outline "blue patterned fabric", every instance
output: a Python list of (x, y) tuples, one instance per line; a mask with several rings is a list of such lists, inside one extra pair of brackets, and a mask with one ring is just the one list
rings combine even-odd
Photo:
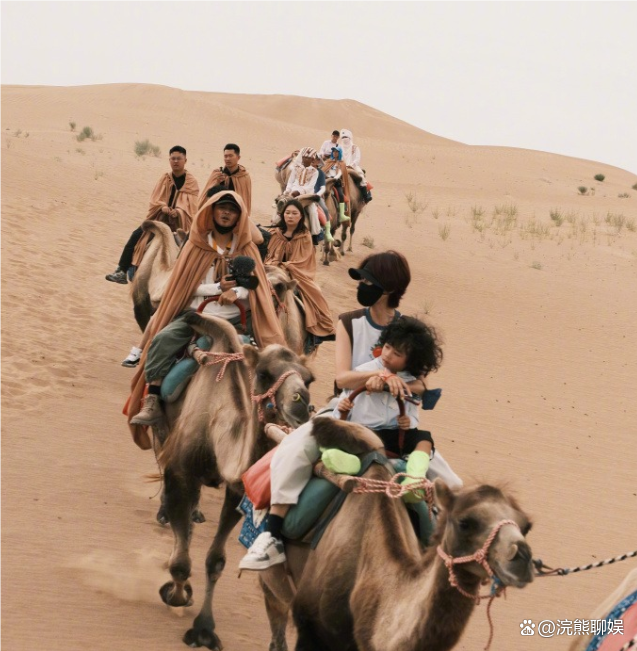
[(237, 509), (245, 516), (239, 536), (239, 542), (247, 548), (251, 546), (257, 536), (265, 531), (268, 519), (267, 514), (257, 527), (254, 522), (254, 511), (253, 506), (249, 499), (244, 495), (242, 500)]
[[(604, 621), (608, 622), (612, 622), (621, 618), (628, 608), (637, 603), (637, 591), (635, 591), (620, 602), (607, 616)], [(609, 631), (604, 632), (601, 632), (593, 638), (586, 649), (586, 651), (596, 651), (607, 636)]]

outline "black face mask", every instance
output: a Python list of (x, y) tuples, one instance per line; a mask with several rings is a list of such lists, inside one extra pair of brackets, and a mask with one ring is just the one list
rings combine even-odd
[(215, 220), (214, 225), (214, 227), (216, 231), (220, 234), (226, 234), (231, 232), (235, 228), (236, 224), (232, 226), (223, 226), (219, 225)]
[(380, 299), (384, 292), (383, 288), (374, 285), (370, 285), (362, 282), (358, 284), (357, 297), (359, 304), (365, 307), (369, 307), (375, 304)]

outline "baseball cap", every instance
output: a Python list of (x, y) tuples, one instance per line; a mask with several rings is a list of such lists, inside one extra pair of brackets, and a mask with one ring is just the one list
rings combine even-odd
[(369, 281), (374, 285), (383, 289), (384, 288), (381, 282), (372, 274), (364, 268), (360, 269), (355, 268), (351, 268), (347, 271), (352, 279), (360, 281), (364, 279)]

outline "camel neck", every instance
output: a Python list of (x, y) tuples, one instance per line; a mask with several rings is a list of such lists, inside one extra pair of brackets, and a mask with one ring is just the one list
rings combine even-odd
[[(449, 582), (449, 573), (443, 561), (437, 556), (426, 574), (430, 571), (433, 576), (430, 593), (422, 614), (422, 627), (419, 635), (420, 645), (414, 646), (414, 650), (422, 648), (435, 648), (441, 651), (448, 651), (454, 647), (463, 633), (475, 606), (475, 601), (464, 596), (454, 587)], [(480, 582), (479, 578), (460, 569), (457, 573), (461, 585), (469, 594), (477, 593)], [(426, 576), (421, 579), (423, 584), (427, 583)]]

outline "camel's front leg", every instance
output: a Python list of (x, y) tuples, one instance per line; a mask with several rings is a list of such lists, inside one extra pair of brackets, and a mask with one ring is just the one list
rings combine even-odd
[(327, 240), (324, 240), (322, 250), (322, 259), (323, 265), (328, 266), (329, 266), (330, 262), (329, 261), (329, 255), (331, 247), (330, 243), (327, 242)]
[(341, 256), (345, 256), (346, 249), (345, 244), (346, 244), (349, 226), (349, 222), (344, 222), (341, 226), (341, 245), (340, 250)]
[(353, 237), (355, 230), (355, 224), (353, 220), (353, 218), (350, 226), (349, 239), (348, 251), (351, 252), (353, 251), (352, 247)]
[(220, 640), (215, 632), (215, 623), (212, 609), (214, 590), (226, 564), (225, 545), (228, 537), (241, 517), (237, 509), (242, 497), (241, 493), (227, 486), (223, 505), (216, 534), (206, 559), (206, 569), (207, 577), (205, 597), (200, 612), (193, 622), (193, 627), (186, 632), (183, 639), (184, 643), (192, 647), (204, 646), (215, 651), (219, 651), (223, 648)]
[(178, 477), (167, 467), (164, 476), (165, 483), (164, 500), (164, 507), (174, 535), (174, 545), (170, 560), (169, 567), (173, 581), (164, 584), (160, 590), (160, 596), (166, 604), (174, 607), (183, 606), (188, 606), (192, 604), (192, 589), (188, 581), (191, 573), (191, 560), (189, 556), (189, 545), (192, 531), (191, 512), (198, 499), (200, 485), (194, 480)]

